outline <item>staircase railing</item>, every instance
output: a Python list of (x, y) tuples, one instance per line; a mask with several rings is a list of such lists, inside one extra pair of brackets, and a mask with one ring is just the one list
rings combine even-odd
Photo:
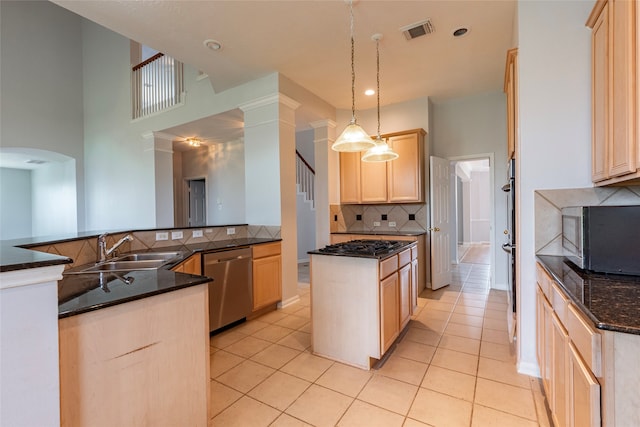
[(296, 149), (296, 182), (299, 186), (300, 191), (305, 194), (305, 200), (310, 201), (312, 206), (315, 207), (315, 171)]
[(180, 103), (184, 92), (183, 64), (179, 61), (162, 53), (158, 53), (141, 63), (132, 67), (132, 115), (134, 119), (145, 116), (164, 110)]

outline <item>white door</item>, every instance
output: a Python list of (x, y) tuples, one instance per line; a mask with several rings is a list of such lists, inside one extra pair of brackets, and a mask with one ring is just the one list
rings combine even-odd
[(189, 226), (194, 227), (202, 226), (206, 225), (206, 186), (205, 179), (189, 180)]
[(432, 156), (430, 158), (430, 208), (431, 226), (429, 229), (430, 233), (431, 265), (431, 284), (433, 291), (451, 283), (451, 254), (450, 250), (451, 216), (450, 208), (451, 204), (450, 179), (450, 168), (448, 160)]

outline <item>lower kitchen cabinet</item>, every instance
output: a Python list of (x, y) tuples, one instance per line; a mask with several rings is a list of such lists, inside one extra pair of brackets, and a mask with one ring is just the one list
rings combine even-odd
[(380, 321), (381, 329), (380, 340), (382, 352), (386, 352), (391, 345), (399, 335), (399, 298), (398, 291), (399, 285), (398, 276), (395, 272), (380, 282), (380, 299), (381, 303), (380, 312)]
[(413, 310), (412, 295), (412, 274), (411, 249), (407, 249), (398, 255), (399, 261), (398, 277), (399, 281), (399, 329), (402, 330), (408, 323)]
[(595, 427), (601, 425), (600, 406), (601, 402), (600, 395), (600, 385), (594, 375), (585, 364), (573, 343), (569, 342), (567, 346), (569, 363), (569, 391), (568, 395), (569, 401), (569, 425), (572, 427)]
[(553, 413), (552, 418), (556, 427), (564, 427), (569, 425), (567, 406), (568, 402), (568, 373), (567, 369), (568, 363), (568, 354), (567, 350), (570, 343), (568, 334), (557, 315), (553, 312), (552, 319), (552, 368), (551, 391), (552, 399)]
[(537, 289), (537, 352), (544, 389), (555, 427), (569, 426), (574, 427), (601, 426), (601, 412), (600, 385), (594, 373), (601, 372), (600, 363), (601, 359), (600, 336), (582, 317), (572, 305), (551, 277), (538, 264), (537, 269), (538, 284)]
[(202, 275), (202, 263), (201, 259), (202, 257), (200, 253), (192, 255), (188, 258), (172, 268), (172, 271), (180, 272), (185, 273), (197, 275)]
[(282, 269), (281, 246), (280, 242), (256, 245), (252, 247), (253, 257), (252, 265), (253, 269), (253, 310), (255, 311), (277, 302), (281, 301), (282, 287), (281, 273)]
[(208, 422), (210, 362), (207, 283), (60, 319), (59, 324), (60, 387), (60, 425), (78, 427), (86, 426), (98, 427), (146, 425), (151, 426), (185, 425), (206, 427)]

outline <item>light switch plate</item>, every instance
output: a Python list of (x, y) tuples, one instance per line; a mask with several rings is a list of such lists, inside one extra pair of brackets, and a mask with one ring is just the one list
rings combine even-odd
[(231, 235), (235, 234), (235, 228), (231, 227), (232, 228), (227, 228), (227, 235)]
[(156, 241), (164, 240), (168, 240), (168, 232), (157, 232), (156, 235)]
[(374, 221), (373, 224), (374, 227), (377, 227), (381, 225), (382, 224), (378, 221)]
[(201, 230), (193, 230), (192, 237), (196, 238), (199, 237), (203, 237), (203, 231)]
[(183, 237), (183, 232), (181, 231), (172, 231), (171, 234), (171, 239), (174, 240), (182, 239)]

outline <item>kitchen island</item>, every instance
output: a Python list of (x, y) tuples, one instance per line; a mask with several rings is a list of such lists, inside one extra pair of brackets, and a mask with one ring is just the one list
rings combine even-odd
[(415, 242), (399, 241), (384, 241), (380, 250), (358, 252), (357, 247), (367, 247), (383, 241), (370, 240), (357, 240), (342, 244), (330, 245), (322, 249), (310, 251), (312, 352), (318, 355), (364, 369), (369, 370), (381, 359), (407, 324), (417, 303), (417, 246)]

